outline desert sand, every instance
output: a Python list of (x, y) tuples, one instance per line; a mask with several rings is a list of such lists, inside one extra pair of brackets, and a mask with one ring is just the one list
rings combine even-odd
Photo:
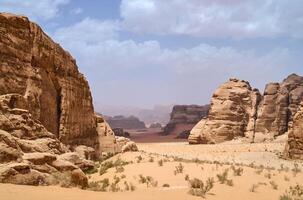
[[(284, 143), (240, 144), (232, 143), (228, 143), (216, 145), (190, 145), (178, 142), (179, 143), (138, 143), (139, 152), (129, 152), (116, 155), (102, 162), (119, 161), (131, 162), (119, 168), (118, 166), (107, 169), (105, 173), (101, 175), (97, 172), (89, 175), (89, 179), (90, 183), (100, 181), (108, 178), (110, 184), (119, 179), (116, 185), (119, 191), (115, 192), (110, 191), (111, 186), (108, 186), (104, 192), (83, 190), (75, 188), (64, 188), (57, 186), (41, 186), (37, 187), (6, 184), (0, 184), (1, 199), (10, 200), (20, 199), (27, 200), (43, 199), (48, 200), (56, 199), (69, 200), (80, 200), (85, 199), (89, 200), (100, 199), (138, 199), (142, 200), (147, 199), (201, 199), (189, 193), (190, 188), (186, 176), (190, 179), (198, 178), (205, 182), (207, 178), (214, 178), (214, 186), (205, 196), (206, 199), (252, 199), (277, 200), (291, 186), (303, 183), (302, 162), (286, 160), (279, 158), (284, 149)], [(232, 184), (221, 184), (216, 176), (221, 174), (226, 170), (228, 170), (227, 180), (231, 180)], [(143, 178), (150, 176), (151, 181), (150, 184), (140, 183), (140, 174)], [(232, 166), (236, 169), (243, 169), (243, 173), (238, 176), (233, 173)], [(134, 191), (126, 191), (125, 182), (129, 185), (134, 185)], [(176, 173), (176, 167), (181, 164), (183, 168), (182, 173)], [(165, 183), (169, 187), (163, 187)]]

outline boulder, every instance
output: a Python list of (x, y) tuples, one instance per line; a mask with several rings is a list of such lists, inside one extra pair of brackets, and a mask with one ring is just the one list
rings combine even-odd
[(67, 152), (69, 153), (65, 153), (58, 156), (58, 159), (61, 160), (67, 161), (77, 166), (81, 169), (85, 171), (89, 170), (94, 168), (95, 165), (93, 161), (89, 160), (87, 160), (79, 155), (78, 153), (74, 152)]

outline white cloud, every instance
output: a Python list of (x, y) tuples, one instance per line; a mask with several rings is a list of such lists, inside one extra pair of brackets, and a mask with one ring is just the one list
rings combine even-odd
[(293, 0), (289, 1), (281, 0), (212, 0), (172, 0), (168, 1), (158, 0), (122, 0), (120, 8), (121, 15), (125, 29), (138, 33), (171, 34), (182, 34), (200, 37), (221, 38), (229, 37), (234, 38), (270, 37), (283, 36), (296, 37), (303, 38), (303, 5), (301, 0)]
[(215, 88), (223, 81), (228, 79), (229, 77), (234, 76), (251, 81), (253, 86), (262, 88), (267, 81), (278, 81), (287, 74), (287, 68), (293, 65), (294, 60), (291, 54), (287, 48), (281, 48), (273, 49), (261, 55), (253, 50), (242, 50), (229, 46), (218, 47), (207, 44), (199, 44), (195, 47), (174, 49), (163, 48), (158, 41), (154, 41), (136, 42), (132, 40), (120, 40), (118, 36), (119, 27), (119, 23), (114, 21), (101, 21), (88, 18), (72, 26), (59, 29), (54, 35), (55, 39), (72, 53), (76, 57), (81, 71), (85, 73), (91, 82), (91, 86), (94, 94), (95, 100), (105, 104), (117, 104), (140, 105), (144, 106), (148, 101), (149, 105), (159, 103), (172, 103), (176, 100), (180, 103), (207, 103), (210, 96)]
[(61, 6), (69, 3), (69, 0), (26, 0), (28, 1), (20, 0), (1, 0), (0, 5), (0, 10), (6, 12), (10, 12), (18, 14), (20, 14), (28, 16), (32, 19), (37, 20), (41, 19), (44, 20), (48, 20), (53, 18), (56, 17), (59, 11), (59, 7)]
[(88, 44), (92, 43), (93, 44), (105, 41), (105, 40), (117, 38), (118, 37), (119, 23), (120, 22), (114, 21), (101, 21), (96, 19), (86, 18), (81, 21), (71, 26), (57, 29), (55, 33), (55, 38), (65, 43), (74, 43), (80, 42), (80, 43), (84, 42), (84, 43)]

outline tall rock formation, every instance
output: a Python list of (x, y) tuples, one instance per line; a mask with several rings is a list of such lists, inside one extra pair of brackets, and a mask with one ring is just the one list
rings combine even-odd
[(196, 125), (189, 137), (190, 144), (205, 143), (217, 143), (233, 139), (236, 137), (246, 137), (251, 142), (261, 142), (265, 140), (270, 140), (278, 136), (286, 133), (292, 129), (294, 116), (298, 109), (300, 103), (303, 99), (303, 77), (293, 74), (285, 79), (282, 83), (270, 83), (266, 85), (263, 97), (259, 94), (258, 90), (252, 89), (248, 82), (235, 79), (230, 79), (230, 81), (222, 85), (217, 89), (212, 98), (210, 111), (207, 119)]
[(286, 151), (287, 157), (291, 158), (292, 159), (303, 159), (303, 102), (302, 100), (299, 111), (294, 115), (293, 119), (293, 123), (292, 128), (289, 132), (288, 138), (288, 142), (286, 146)]
[(259, 107), (257, 120), (256, 125), (256, 137), (264, 135), (269, 135), (272, 137), (280, 135), (286, 133), (292, 126), (293, 118), (296, 113), (298, 109), (299, 105), (303, 98), (303, 77), (299, 76), (295, 74), (292, 74), (285, 79), (281, 84), (277, 83), (271, 83), (267, 84), (264, 92), (264, 96), (261, 102)]
[(97, 126), (92, 103), (92, 98), (88, 83), (83, 75), (79, 72), (75, 61), (68, 52), (63, 49), (44, 33), (38, 25), (29, 21), (28, 18), (4, 13), (0, 13), (0, 95), (15, 93), (23, 96), (28, 104), (28, 109), (35, 120), (39, 120), (44, 127), (49, 131), (55, 134), (63, 143), (71, 145), (83, 144), (94, 147), (98, 147), (98, 135), (96, 131)]
[(113, 151), (113, 152), (137, 150), (136, 145), (127, 139), (121, 138), (117, 142), (114, 134), (106, 123), (95, 116), (92, 102), (92, 98), (88, 83), (83, 75), (79, 72), (75, 61), (71, 55), (54, 42), (43, 32), (39, 26), (31, 22), (25, 17), (0, 12), (0, 182), (33, 185), (60, 184), (60, 180), (67, 179), (65, 184), (84, 187), (89, 183), (84, 171), (94, 168), (93, 160), (98, 158), (100, 154), (100, 143), (105, 152)]
[[(253, 90), (248, 82), (235, 79), (231, 79), (219, 87), (215, 92), (211, 100), (211, 105), (209, 113), (207, 119), (202, 121), (192, 132), (189, 138), (190, 143), (216, 143), (221, 142), (232, 139), (239, 136), (243, 138), (246, 134), (249, 135), (251, 130), (254, 125), (257, 106), (260, 98), (260, 94), (257, 90)], [(201, 135), (197, 136), (197, 129), (199, 129), (200, 134)]]
[(203, 118), (207, 117), (209, 109), (209, 105), (200, 106), (198, 105), (175, 105), (172, 110), (171, 114), (170, 115), (170, 120), (166, 126), (165, 125), (163, 134), (165, 135), (174, 134), (180, 134), (185, 131), (189, 131), (193, 128), (195, 124), (201, 120)]

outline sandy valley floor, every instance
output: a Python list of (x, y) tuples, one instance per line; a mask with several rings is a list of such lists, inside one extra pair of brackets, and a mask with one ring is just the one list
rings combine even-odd
[[(235, 200), (240, 199), (252, 200), (256, 199), (261, 200), (278, 200), (280, 196), (291, 186), (298, 184), (303, 184), (303, 166), (302, 162), (289, 161), (278, 158), (284, 148), (284, 143), (250, 144), (239, 144), (199, 145), (191, 146), (185, 143), (142, 143), (138, 145), (141, 152), (119, 154), (103, 162), (103, 166), (105, 162), (115, 161), (130, 162), (115, 166), (104, 171), (102, 175), (97, 172), (89, 175), (91, 184), (108, 178), (110, 185), (105, 188), (106, 192), (99, 192), (84, 190), (73, 188), (64, 188), (57, 186), (42, 186), (38, 187), (13, 185), (7, 184), (0, 184), (0, 200), (34, 200), (38, 199), (49, 200), (57, 199), (68, 200), (77, 200), (124, 199), (140, 200), (155, 199), (201, 199), (201, 197), (192, 196), (188, 193), (190, 189), (187, 179), (191, 180), (195, 178), (201, 179), (205, 183), (208, 178), (213, 178), (214, 182), (214, 186), (205, 196), (206, 199), (231, 199)], [(227, 170), (227, 182), (222, 184), (218, 180), (217, 175), (221, 175)], [(243, 169), (243, 172), (236, 175), (233, 170), (240, 170)], [(144, 179), (150, 180), (147, 183), (139, 183)], [(117, 192), (108, 191), (112, 188), (120, 191)], [(135, 191), (125, 191), (131, 187)]]

